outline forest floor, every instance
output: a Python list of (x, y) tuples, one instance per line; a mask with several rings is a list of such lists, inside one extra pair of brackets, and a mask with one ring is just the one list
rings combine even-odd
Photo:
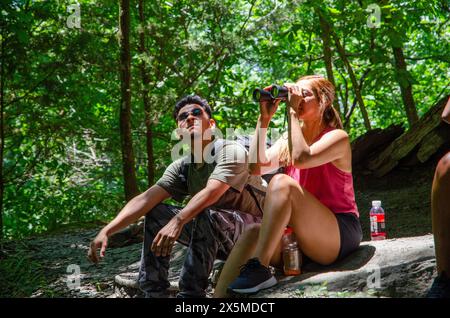
[[(4, 253), (0, 263), (0, 297), (118, 297), (114, 292), (114, 278), (116, 274), (137, 270), (142, 244), (135, 244), (119, 248), (111, 248), (107, 250), (107, 257), (98, 265), (91, 264), (86, 256), (90, 241), (96, 234), (99, 229), (99, 224), (92, 224), (92, 228), (71, 228), (56, 234), (38, 236), (24, 240), (6, 242), (3, 247)], [(356, 172), (354, 177), (356, 195), (365, 241), (370, 240), (369, 227), (369, 212), (372, 200), (381, 200), (386, 213), (387, 238), (413, 237), (431, 233), (431, 219), (430, 202), (431, 186), (435, 167), (442, 153), (434, 157), (425, 164), (411, 168), (398, 168), (386, 176), (380, 179)], [(80, 279), (80, 287), (74, 287), (78, 278)], [(74, 277), (77, 273), (79, 267), (79, 275)]]
[(431, 216), (431, 190), (435, 169), (438, 162), (445, 152), (439, 152), (424, 164), (407, 167), (406, 166), (398, 167), (384, 177), (378, 178), (369, 175), (365, 175), (359, 171), (354, 172), (354, 182), (355, 194), (360, 216), (363, 232), (363, 240), (370, 240), (370, 231), (369, 212), (371, 208), (371, 201), (376, 200), (381, 200), (385, 213), (387, 238), (396, 238), (417, 236), (432, 233)]

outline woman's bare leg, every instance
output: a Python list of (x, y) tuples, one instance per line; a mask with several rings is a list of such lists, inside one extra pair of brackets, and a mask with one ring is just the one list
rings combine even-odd
[[(254, 252), (259, 235), (260, 225), (258, 224), (254, 224), (247, 229), (241, 236), (236, 243), (226, 261), (219, 277), (219, 279), (215, 288), (213, 298), (224, 298), (228, 296), (227, 291), (228, 286), (234, 281), (239, 274), (241, 266), (245, 264), (250, 259)], [(279, 266), (281, 259), (281, 242), (279, 242), (271, 261), (271, 265)]]
[(312, 195), (299, 186), (297, 182), (287, 175), (275, 175), (271, 181), (268, 188), (264, 209), (264, 213), (258, 241), (255, 251), (254, 256), (259, 258), (262, 265), (267, 266), (279, 243), (286, 225), (291, 225), (295, 233), (302, 252), (315, 261), (325, 265), (330, 264), (335, 261), (338, 255), (340, 247), (340, 236), (339, 227), (335, 215)]
[(257, 239), (258, 241), (259, 225), (252, 225), (242, 234), (236, 243), (226, 261), (219, 277), (219, 279), (215, 288), (213, 298), (222, 298), (227, 297), (227, 289), (231, 282), (239, 275), (240, 267), (245, 264), (252, 254), (256, 245)]
[(437, 268), (438, 274), (445, 272), (447, 276), (450, 276), (450, 196), (450, 151), (438, 163), (435, 173), (432, 189), (432, 223), (435, 245)]

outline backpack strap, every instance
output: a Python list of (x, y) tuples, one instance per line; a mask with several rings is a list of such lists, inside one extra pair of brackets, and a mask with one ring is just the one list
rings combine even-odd
[(249, 184), (248, 183), (245, 187), (248, 191), (254, 200), (258, 208), (263, 215), (263, 210), (259, 203), (259, 202), (255, 194), (255, 190), (256, 190), (261, 194), (264, 196), (265, 196), (265, 193), (256, 189)]
[(185, 187), (187, 190), (187, 181), (189, 168), (189, 164), (187, 158), (184, 158), (181, 164), (181, 170), (179, 176), (178, 176), (181, 182)]

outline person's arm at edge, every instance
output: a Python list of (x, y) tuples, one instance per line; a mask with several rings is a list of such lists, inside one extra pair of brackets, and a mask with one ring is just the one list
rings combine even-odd
[(442, 114), (442, 120), (449, 124), (450, 124), (450, 96), (445, 107)]

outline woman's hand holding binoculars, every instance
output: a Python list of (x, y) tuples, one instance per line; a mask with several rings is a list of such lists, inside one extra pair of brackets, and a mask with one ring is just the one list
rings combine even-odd
[[(260, 111), (261, 119), (268, 121), (270, 121), (273, 116), (277, 110), (279, 105), (281, 101), (281, 99), (272, 99), (274, 98), (267, 99), (263, 99), (263, 98), (259, 100), (260, 106)], [(272, 86), (267, 86), (269, 87), (264, 88), (264, 91), (270, 92)]]
[(299, 115), (299, 113), (303, 99), (303, 96), (298, 86), (290, 83), (287, 83), (282, 86), (276, 85), (274, 84), (263, 89), (258, 88), (253, 91), (253, 99), (260, 103), (260, 113), (262, 119), (270, 121), (274, 114), (278, 108), (280, 102), (285, 101), (291, 112), (295, 112), (295, 114)]
[(290, 84), (286, 83), (284, 87), (287, 87), (289, 92), (288, 97), (286, 101), (290, 114), (296, 115), (299, 116), (301, 110), (301, 106), (304, 100), (303, 95), (300, 91), (299, 87), (298, 86), (294, 84)]

